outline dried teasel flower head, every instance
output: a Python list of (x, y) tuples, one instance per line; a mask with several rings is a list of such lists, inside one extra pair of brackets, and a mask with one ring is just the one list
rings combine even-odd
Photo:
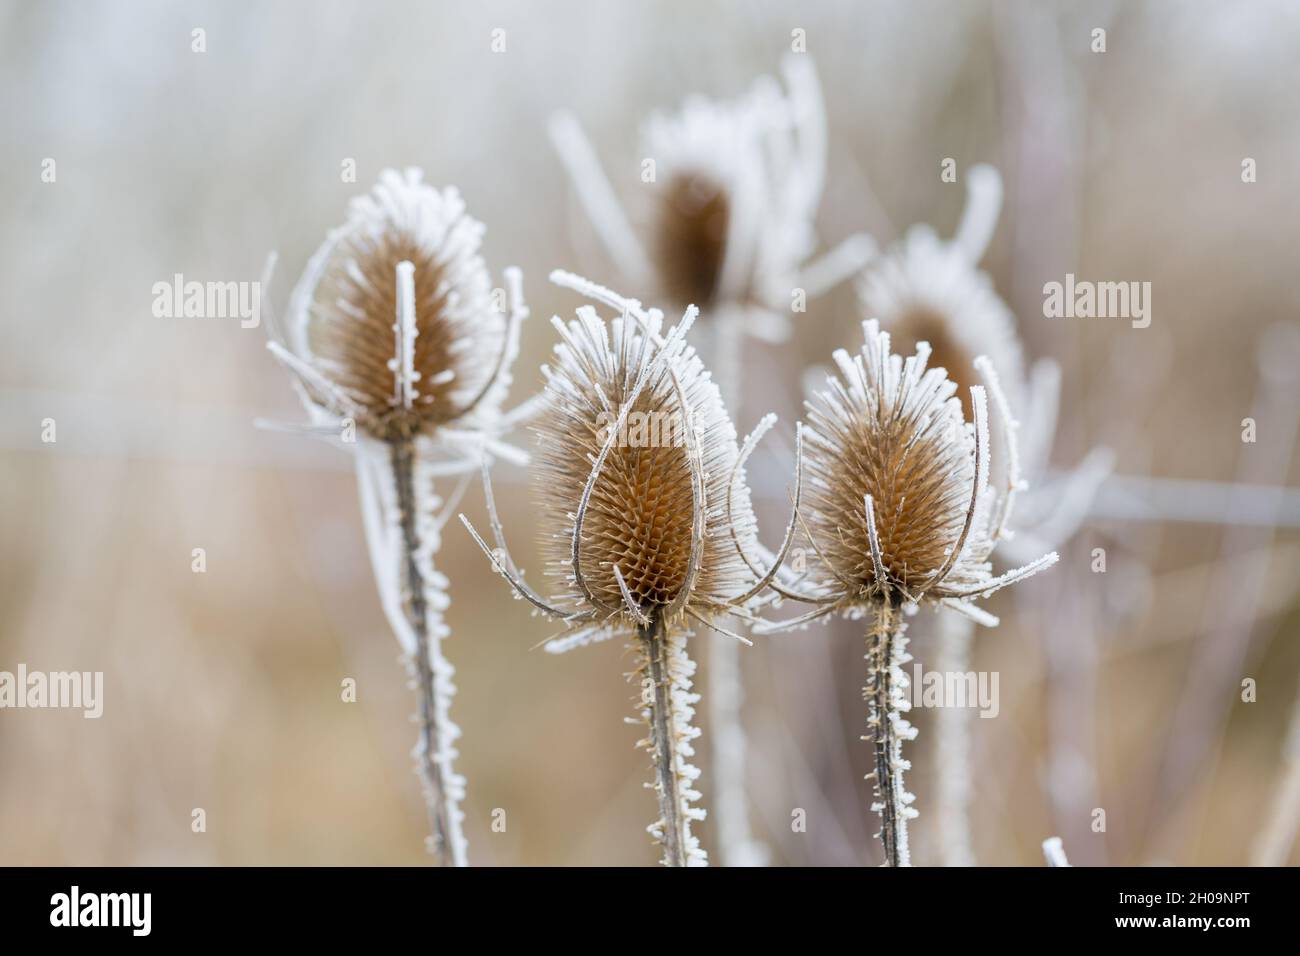
[[(571, 627), (548, 647), (555, 651), (634, 631), (653, 618), (675, 628), (686, 618), (716, 628), (715, 615), (740, 611), (766, 588), (776, 571), (758, 572), (756, 528), (736, 433), (709, 374), (685, 337), (697, 313), (690, 307), (680, 323), (664, 332), (662, 314), (571, 274), (556, 272), (551, 278), (618, 312), (608, 321), (592, 306), (581, 306), (571, 321), (552, 320), (560, 337), (553, 364), (543, 368), (547, 386), (533, 428), (539, 437), (534, 455), (535, 495), (549, 571), (557, 584), (549, 602), (523, 584), (499, 539), (496, 553), (480, 543), (525, 598)], [(794, 529), (793, 520), (780, 556), (787, 552)]]
[(747, 93), (730, 102), (691, 95), (676, 111), (652, 113), (641, 128), (639, 154), (654, 164), (652, 177), (643, 165), (641, 198), (649, 200), (635, 211), (644, 228), (640, 241), (620, 209), (575, 119), (564, 113), (552, 120), (551, 134), (591, 219), (629, 283), (654, 289), (668, 305), (679, 311), (695, 304), (708, 319), (727, 309), (742, 314), (744, 331), (767, 340), (786, 340), (791, 331), (787, 316), (795, 287), (811, 298), (857, 271), (876, 249), (867, 236), (852, 236), (816, 262), (807, 262), (818, 244), (813, 224), (823, 190), (826, 152), (826, 115), (816, 74), (807, 55), (791, 54), (781, 63), (786, 89), (769, 76), (758, 79)]
[(423, 182), (419, 169), (385, 170), (370, 193), (352, 200), (346, 223), (332, 231), (313, 257), (290, 299), (287, 349), (281, 345), (275, 354), (298, 374), (308, 406), (325, 418), (352, 418), (366, 436), (389, 442), (427, 436), (444, 429), (457, 436), (489, 424), (497, 413), (509, 384), (509, 365), (517, 350), (518, 322), (524, 315), (518, 270), (506, 270), (512, 305), (508, 313), (501, 296), (494, 293), (480, 249), (484, 226), (467, 215), (464, 202), (454, 187), (437, 190)]
[[(827, 580), (819, 591), (807, 597), (820, 607), (802, 618), (763, 629), (768, 631), (799, 624), (837, 610), (852, 611), (875, 605), (913, 606), (922, 601), (948, 606), (990, 626), (997, 619), (970, 603), (1055, 563), (1055, 552), (995, 578), (988, 557), (1006, 529), (1016, 492), (1022, 487), (1015, 463), (1014, 425), (991, 362), (980, 356), (975, 363), (986, 384), (970, 387), (974, 423), (965, 421), (955, 385), (942, 368), (926, 368), (932, 352), (924, 341), (907, 360), (891, 352), (890, 337), (873, 319), (864, 323), (865, 344), (856, 357), (840, 349), (833, 355), (840, 374), (829, 379), (827, 390), (809, 402), (806, 462), (809, 488), (800, 515)], [(993, 492), (989, 486), (988, 391), (993, 396), (1010, 456), (1010, 481), (1003, 492)]]

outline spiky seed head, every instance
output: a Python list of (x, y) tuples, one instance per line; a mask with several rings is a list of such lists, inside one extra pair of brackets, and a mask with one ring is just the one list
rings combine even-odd
[[(554, 349), (555, 363), (545, 369), (544, 405), (536, 421), (535, 496), (550, 573), (560, 581), (554, 605), (571, 613), (586, 612), (635, 624), (622, 588), (643, 615), (660, 614), (670, 607), (710, 617), (754, 580), (735, 551), (731, 532), (743, 546), (753, 548), (756, 527), (742, 471), (733, 496), (733, 522), (727, 518), (727, 485), (738, 455), (736, 435), (716, 388), (694, 350), (684, 345), (684, 326), (662, 336), (660, 313), (624, 314), (607, 321), (588, 305), (567, 323), (553, 320), (563, 339)], [(587, 499), (575, 574), (573, 547), (575, 525), (589, 487)]]
[[(503, 308), (493, 302), (489, 275), (479, 251), (485, 227), (466, 214), (465, 205), (456, 188), (437, 190), (424, 183), (419, 169), (386, 170), (370, 193), (351, 201), (347, 222), (330, 236), (315, 285), (305, 290), (310, 303), (303, 344), (313, 365), (361, 408), (358, 426), (376, 437), (391, 439), (421, 434), (495, 407), (504, 389), (491, 388), (508, 323)], [(413, 329), (401, 328), (399, 266), (410, 262)]]
[[(865, 345), (852, 359), (842, 350), (834, 354), (841, 376), (828, 381), (828, 390), (808, 402), (809, 430), (806, 441), (807, 499), (805, 515), (820, 552), (836, 577), (853, 584), (863, 596), (897, 599), (923, 591), (925, 582), (943, 566), (965, 525), (974, 477), (975, 432), (964, 420), (955, 385), (941, 368), (926, 369), (928, 350), (924, 345), (906, 363), (890, 350), (890, 339), (873, 320), (864, 323)], [(881, 558), (890, 586), (884, 593), (877, 586), (865, 501), (871, 499)], [(965, 564), (979, 563), (977, 541), (965, 548)], [(967, 577), (975, 568), (954, 569), (954, 576)]]
[[(966, 422), (954, 385), (943, 368), (927, 368), (930, 347), (923, 341), (906, 361), (891, 351), (890, 337), (874, 319), (864, 322), (864, 347), (855, 357), (840, 349), (834, 356), (840, 373), (808, 405), (810, 427), (806, 439), (807, 506), (804, 511), (816, 554), (833, 580), (824, 585), (832, 606), (850, 610), (867, 604), (942, 603), (988, 625), (997, 620), (969, 603), (1053, 565), (1059, 557), (1053, 552), (994, 578), (988, 556), (1006, 531), (1015, 494), (1024, 487), (1018, 477), (1014, 422), (997, 376), (986, 356), (975, 359), (985, 384), (969, 389), (975, 422)], [(989, 490), (988, 390), (1001, 419), (1003, 443), (1008, 451), (1010, 479), (1001, 493)]]

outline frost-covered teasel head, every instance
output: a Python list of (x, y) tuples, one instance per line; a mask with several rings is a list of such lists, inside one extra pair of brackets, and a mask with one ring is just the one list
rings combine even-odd
[(651, 289), (675, 310), (695, 304), (706, 318), (727, 309), (742, 312), (746, 332), (777, 341), (788, 337), (792, 290), (800, 287), (809, 298), (858, 270), (875, 249), (865, 236), (852, 237), (816, 263), (807, 262), (818, 244), (813, 225), (823, 189), (826, 147), (824, 107), (816, 74), (807, 55), (789, 55), (781, 66), (787, 88), (763, 76), (743, 96), (730, 101), (691, 96), (676, 111), (651, 113), (641, 129), (642, 191), (634, 208), (639, 229), (632, 230), (575, 119), (563, 113), (552, 121), (551, 134), (589, 216), (630, 284)]
[[(1014, 423), (990, 361), (980, 356), (974, 362), (985, 383), (969, 388), (974, 422), (965, 420), (955, 384), (942, 368), (927, 368), (931, 353), (924, 341), (907, 360), (891, 351), (890, 337), (873, 319), (864, 323), (865, 343), (856, 357), (841, 349), (833, 355), (840, 374), (829, 377), (826, 390), (809, 402), (805, 460), (807, 487), (800, 512), (824, 577), (821, 588), (803, 597), (820, 606), (799, 623), (836, 611), (883, 605), (898, 607), (926, 602), (946, 605), (989, 625), (997, 620), (970, 603), (1054, 563), (1058, 555), (1050, 553), (1018, 569), (994, 577), (989, 557), (1004, 532), (1020, 482), (1015, 459)], [(990, 393), (1001, 423), (1011, 479), (1006, 490), (994, 492), (989, 483), (988, 397)]]
[[(632, 631), (654, 617), (673, 627), (688, 626), (687, 619), (713, 627), (716, 615), (739, 612), (765, 589), (775, 572), (756, 571), (757, 533), (735, 431), (715, 386), (697, 354), (684, 340), (697, 311), (689, 308), (681, 322), (665, 332), (661, 313), (567, 273), (554, 273), (553, 280), (617, 311), (608, 321), (592, 306), (581, 306), (571, 321), (552, 320), (560, 338), (551, 364), (542, 368), (547, 385), (534, 424), (534, 496), (552, 588), (551, 598), (542, 598), (518, 576), (499, 539), (495, 553), (483, 545), (497, 566), (535, 607), (566, 623), (566, 632), (547, 645), (553, 652)], [(782, 554), (794, 533), (792, 522)]]
[(509, 312), (494, 290), (480, 250), (484, 226), (469, 216), (456, 188), (437, 189), (423, 182), (420, 170), (385, 171), (370, 192), (351, 201), (346, 223), (332, 231), (311, 260), (290, 301), (286, 348), (273, 342), (278, 357), (298, 374), (309, 406), (321, 420), (352, 418), (365, 436), (390, 442), (442, 433), (456, 440), (493, 422), (509, 384), (509, 365), (517, 348), (518, 322), (524, 315), (518, 270), (506, 270), (513, 305)]

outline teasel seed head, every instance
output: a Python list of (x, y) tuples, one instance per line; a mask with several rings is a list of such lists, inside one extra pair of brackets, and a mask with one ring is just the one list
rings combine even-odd
[[(628, 307), (607, 323), (592, 307), (582, 307), (574, 320), (553, 323), (560, 335), (552, 365), (543, 370), (547, 381), (544, 404), (536, 421), (535, 494), (547, 557), (559, 585), (555, 603), (573, 613), (592, 611), (598, 616), (614, 615), (636, 625), (636, 613), (713, 616), (754, 581), (737, 553), (730, 536), (752, 547), (756, 528), (747, 487), (741, 480), (733, 496), (730, 518), (725, 507), (727, 484), (738, 456), (735, 431), (713, 382), (685, 337), (695, 314), (691, 309), (681, 323), (663, 335), (661, 314)], [(576, 556), (574, 543), (578, 520), (582, 522)]]
[[(560, 336), (553, 365), (543, 367), (546, 385), (535, 420), (534, 493), (554, 597), (544, 597), (524, 580), (507, 549), (485, 470), (484, 486), (496, 548), (490, 547), (462, 514), (461, 521), (518, 595), (567, 628), (546, 644), (556, 654), (615, 636), (633, 634), (653, 624), (672, 632), (693, 621), (750, 643), (744, 638), (723, 630), (713, 619), (727, 613), (754, 620), (751, 610), (767, 592), (794, 540), (797, 524), (793, 513), (776, 556), (766, 556), (759, 544), (743, 465), (760, 437), (776, 419), (767, 415), (741, 449), (717, 389), (686, 337), (698, 311), (689, 307), (681, 322), (664, 333), (662, 313), (570, 273), (556, 271), (551, 280), (617, 311), (608, 322), (591, 304), (579, 308), (573, 321), (551, 320)], [(793, 492), (795, 511), (802, 493), (802, 470), (797, 468)], [(796, 429), (796, 463), (802, 459), (802, 431)]]
[(982, 356), (974, 362), (985, 383), (970, 387), (974, 423), (965, 421), (955, 385), (942, 368), (927, 368), (931, 350), (924, 341), (906, 361), (891, 351), (890, 336), (873, 319), (864, 323), (865, 345), (856, 357), (840, 349), (833, 355), (840, 375), (829, 377), (826, 390), (809, 402), (806, 465), (809, 485), (801, 517), (826, 581), (806, 598), (820, 606), (804, 618), (763, 628), (764, 633), (801, 623), (837, 610), (913, 606), (923, 601), (951, 607), (987, 625), (997, 620), (970, 602), (1056, 563), (1054, 552), (995, 578), (989, 556), (1006, 529), (1016, 491), (1023, 487), (1013, 465), (1008, 489), (997, 493), (989, 487), (988, 393), (992, 395), (1014, 463), (1015, 434), (1010, 412), (992, 365)]
[(437, 190), (424, 183), (419, 169), (400, 171), (386, 170), (370, 193), (352, 200), (346, 223), (330, 233), (309, 264), (291, 299), (288, 349), (280, 348), (276, 354), (298, 374), (308, 400), (330, 417), (352, 417), (365, 436), (389, 442), (429, 436), (444, 428), (466, 430), (482, 427), (494, 419), (509, 383), (509, 365), (517, 349), (518, 322), (524, 315), (517, 270), (506, 270), (514, 307), (508, 313), (493, 296), (489, 274), (479, 250), (485, 227), (469, 216), (456, 188)]

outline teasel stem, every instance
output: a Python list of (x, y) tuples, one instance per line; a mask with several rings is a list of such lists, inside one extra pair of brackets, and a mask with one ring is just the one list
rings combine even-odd
[(874, 769), (867, 779), (873, 779), (876, 801), (871, 808), (881, 816), (880, 836), (885, 850), (885, 866), (910, 866), (907, 827), (907, 820), (918, 815), (910, 805), (915, 798), (904, 788), (903, 773), (911, 766), (901, 755), (901, 741), (914, 738), (917, 733), (902, 714), (911, 707), (905, 693), (909, 681), (901, 666), (911, 659), (906, 652), (906, 626), (901, 609), (888, 599), (876, 605), (872, 623), (866, 632), (868, 675), (863, 695), (868, 705), (868, 736), (862, 737), (873, 745)]
[(414, 752), (431, 826), (430, 851), (441, 866), (467, 866), (466, 844), (461, 825), (463, 815), (458, 802), (463, 795), (464, 781), (453, 769), (453, 742), (457, 733), (447, 714), (454, 687), (451, 681), (452, 668), (441, 655), (441, 642), (444, 628), (437, 613), (430, 614), (429, 591), (438, 585), (430, 561), (427, 574), (421, 554), (423, 543), (419, 525), (420, 516), (417, 477), (418, 455), (412, 438), (391, 442), (391, 458), (403, 546), (404, 581), (407, 597), (406, 612), (416, 644), (409, 660), (418, 700), (419, 738)]
[[(709, 724), (712, 760), (711, 771), (715, 796), (713, 803), (722, 866), (759, 866), (767, 863), (768, 848), (753, 837), (750, 823), (746, 779), (748, 742), (743, 723), (744, 689), (739, 642), (723, 633), (712, 633), (708, 646)], [(724, 405), (736, 421), (740, 419), (742, 400), (741, 375), (741, 354), (743, 347), (742, 313), (724, 309), (712, 317), (710, 324), (712, 353), (710, 365)]]
[(690, 676), (694, 668), (684, 651), (684, 635), (671, 636), (659, 613), (652, 613), (647, 624), (637, 627), (637, 639), (642, 657), (639, 673), (642, 688), (641, 701), (650, 736), (642, 742), (651, 752), (654, 771), (653, 788), (657, 794), (660, 818), (647, 829), (663, 845), (663, 865), (674, 867), (706, 864), (706, 857), (690, 831), (690, 820), (703, 818), (703, 811), (689, 806), (700, 795), (692, 786), (699, 772), (684, 759), (693, 755), (692, 741), (700, 732), (689, 724), (698, 695), (690, 693)]
[[(940, 861), (944, 866), (961, 867), (976, 865), (970, 835), (969, 808), (971, 795), (970, 712), (969, 708), (944, 706), (935, 710), (935, 758), (939, 769), (935, 793), (935, 825)], [(975, 623), (958, 613), (942, 612), (937, 615), (937, 671), (949, 674), (969, 672)]]

